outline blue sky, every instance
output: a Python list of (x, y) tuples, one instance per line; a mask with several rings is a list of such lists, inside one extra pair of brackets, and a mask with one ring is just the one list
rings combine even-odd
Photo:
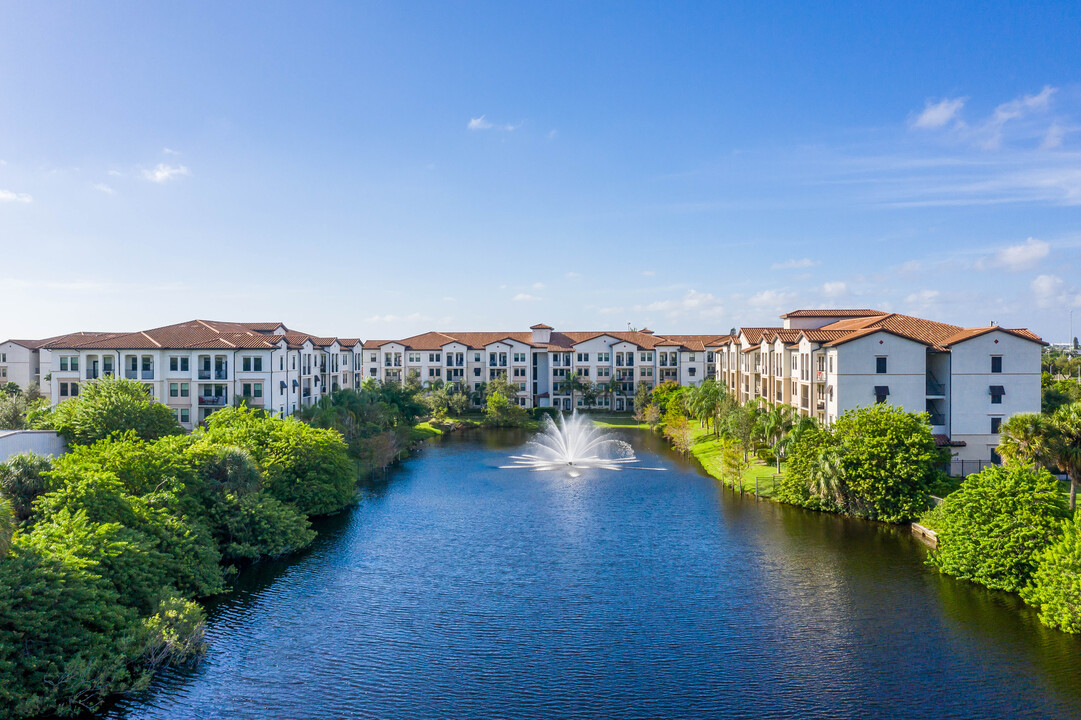
[(36, 337), (82, 329), (138, 329), (187, 319), (276, 320), (321, 334), (384, 339), (432, 329), (520, 329), (539, 321), (570, 330), (650, 326), (659, 332), (725, 332), (732, 326), (770, 324), (787, 308), (824, 306), (877, 307), (967, 325), (1025, 325), (1056, 341), (1068, 336), (1070, 307), (1081, 330), (1081, 20), (1075, 3), (1003, 4), (721, 3), (389, 3), (4, 3), (0, 37), (0, 337)]

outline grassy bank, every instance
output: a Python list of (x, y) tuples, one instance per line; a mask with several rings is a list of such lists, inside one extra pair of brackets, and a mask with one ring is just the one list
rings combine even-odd
[[(722, 457), (722, 441), (699, 423), (695, 423), (694, 442), (690, 452), (698, 460), (709, 475), (729, 486), (739, 489), (741, 481), (734, 481), (724, 472)], [(742, 473), (741, 479), (743, 491), (765, 498), (772, 498), (779, 480), (775, 466), (764, 462), (752, 454), (749, 467)], [(785, 466), (782, 462), (782, 475)]]

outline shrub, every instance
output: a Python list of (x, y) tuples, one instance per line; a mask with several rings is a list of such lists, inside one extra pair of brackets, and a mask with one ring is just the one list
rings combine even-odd
[(560, 415), (560, 409), (553, 407), (534, 407), (529, 411), (532, 418), (536, 420), (540, 420), (546, 416), (555, 419)]
[(60, 403), (49, 414), (47, 424), (60, 433), (70, 443), (87, 445), (120, 432), (133, 431), (137, 437), (147, 440), (154, 440), (165, 436), (182, 434), (183, 430), (170, 409), (154, 401), (148, 394), (144, 384), (131, 380), (106, 377), (86, 383), (82, 387), (82, 395)]
[(1027, 584), (1036, 568), (1037, 556), (1057, 539), (1062, 531), (1061, 520), (1067, 512), (1057, 481), (1047, 471), (1021, 466), (991, 466), (966, 478), (959, 489), (947, 498), (936, 511), (937, 548), (927, 561), (944, 573), (981, 584), (990, 588), (1017, 592)]
[(840, 446), (848, 512), (884, 522), (899, 523), (918, 517), (927, 506), (928, 489), (941, 473), (940, 469), (948, 458), (946, 452), (936, 446), (926, 415), (916, 415), (883, 403), (844, 412), (833, 425), (833, 433)]
[(142, 658), (149, 668), (154, 669), (164, 665), (181, 666), (191, 666), (198, 662), (206, 653), (205, 630), (205, 615), (198, 604), (175, 595), (168, 595), (159, 602), (155, 613), (143, 621), (145, 636)]
[(1029, 585), (1021, 590), (1021, 596), (1028, 603), (1038, 609), (1039, 617), (1044, 624), (1071, 633), (1081, 633), (1081, 514), (1075, 514), (1074, 519), (1062, 521), (1060, 538), (1036, 554), (1035, 560), (1036, 568)]
[(22, 453), (13, 456), (0, 465), (0, 496), (10, 502), (16, 523), (24, 521), (29, 517), (33, 501), (46, 490), (47, 482), (45, 474), (51, 469), (52, 464), (49, 458), (31, 453)]

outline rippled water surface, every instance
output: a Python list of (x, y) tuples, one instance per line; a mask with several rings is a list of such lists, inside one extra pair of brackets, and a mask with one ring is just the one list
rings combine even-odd
[(925, 549), (905, 531), (739, 498), (646, 437), (633, 436), (644, 465), (666, 467), (669, 471), (587, 471), (580, 477), (497, 469), (525, 438), (512, 435), (480, 434), (437, 442), (370, 491), (356, 510), (326, 523), (314, 549), (301, 557), (243, 573), (236, 591), (210, 606), (208, 660), (196, 670), (161, 675), (148, 693), (122, 701), (107, 714), (115, 718), (442, 718), (909, 717), (942, 718), (1081, 717), (1081, 641), (1043, 628), (1014, 598), (941, 577), (923, 565)]

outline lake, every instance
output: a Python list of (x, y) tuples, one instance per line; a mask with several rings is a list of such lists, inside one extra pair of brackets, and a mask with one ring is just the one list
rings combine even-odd
[(735, 494), (643, 432), (626, 433), (645, 465), (666, 470), (584, 471), (581, 476), (498, 469), (526, 438), (521, 433), (474, 432), (441, 438), (368, 489), (356, 509), (320, 524), (321, 538), (301, 556), (244, 571), (234, 592), (208, 604), (208, 655), (200, 668), (160, 673), (147, 693), (123, 699), (104, 713), (109, 718), (742, 718), (948, 718), (1081, 717), (1081, 640), (1043, 627), (1017, 598), (940, 576), (924, 564), (927, 550), (908, 530), (815, 513)]

